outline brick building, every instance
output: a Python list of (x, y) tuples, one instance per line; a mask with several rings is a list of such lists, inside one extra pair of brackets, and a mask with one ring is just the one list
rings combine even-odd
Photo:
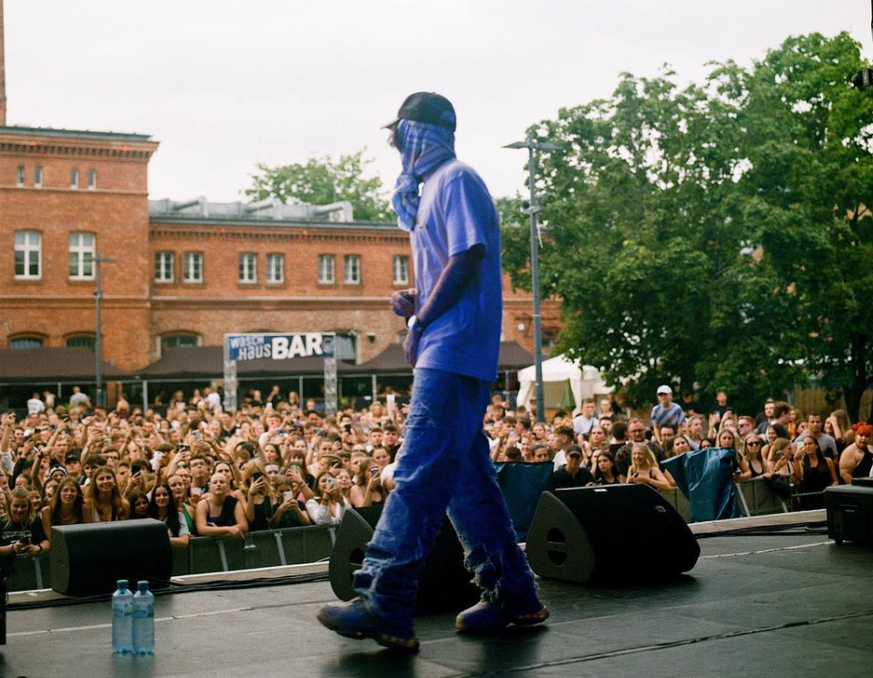
[[(0, 240), (12, 250), (0, 266), (0, 350), (35, 347), (93, 346), (95, 338), (95, 254), (116, 260), (103, 265), (103, 356), (117, 367), (134, 372), (159, 358), (162, 350), (176, 346), (219, 345), (226, 331), (335, 331), (344, 336), (342, 357), (359, 362), (372, 358), (403, 335), (403, 321), (392, 314), (388, 302), (393, 291), (413, 284), (407, 235), (392, 224), (353, 221), (349, 203), (315, 207), (266, 201), (257, 204), (211, 203), (203, 199), (184, 202), (148, 200), (147, 163), (159, 144), (145, 135), (8, 127), (0, 127)], [(530, 349), (530, 298), (506, 291), (503, 333), (506, 340), (515, 340)]]

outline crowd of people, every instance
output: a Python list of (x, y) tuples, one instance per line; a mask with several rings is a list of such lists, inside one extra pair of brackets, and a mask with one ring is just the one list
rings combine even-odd
[[(406, 407), (385, 408), (379, 401), (357, 412), (347, 408), (333, 416), (322, 416), (314, 401), (301, 402), (295, 393), (282, 394), (275, 388), (266, 402), (247, 400), (237, 412), (224, 412), (214, 389), (185, 398), (177, 393), (164, 414), (131, 406), (123, 397), (110, 411), (79, 397), (77, 402), (49, 407), (32, 404), (21, 421), (12, 411), (0, 417), (0, 564), (14, 555), (37, 555), (50, 549), (52, 526), (153, 517), (166, 523), (172, 545), (183, 549), (192, 535), (243, 537), (250, 531), (341, 522), (345, 509), (383, 503), (392, 488), (392, 467), (401, 446)], [(742, 482), (761, 477), (800, 508), (820, 507), (822, 489), (873, 473), (873, 429), (866, 423), (851, 425), (844, 411), (836, 410), (825, 418), (813, 411), (804, 418), (786, 403), (768, 400), (757, 416), (735, 414), (722, 392), (708, 417), (702, 416), (693, 397), (675, 404), (669, 385), (660, 387), (649, 427), (640, 417), (625, 417), (610, 399), (583, 401), (576, 416), (559, 410), (548, 422), (533, 421), (527, 409), (510, 410), (497, 395), (488, 407), (484, 424), (494, 463), (552, 463), (552, 488), (632, 483), (667, 491), (677, 483), (660, 462), (710, 446), (734, 450), (734, 481)]]
[(808, 412), (805, 417), (787, 403), (768, 399), (757, 415), (738, 415), (727, 402), (727, 394), (720, 391), (708, 416), (690, 393), (683, 396), (683, 403), (674, 402), (672, 387), (663, 384), (657, 391), (658, 404), (653, 407), (648, 428), (640, 417), (623, 417), (610, 398), (585, 400), (575, 417), (559, 410), (549, 424), (533, 422), (526, 410), (504, 415), (500, 404), (493, 404), (485, 425), (492, 440), (492, 458), (497, 462), (554, 463), (552, 486), (558, 488), (619, 483), (646, 484), (661, 491), (677, 486), (674, 477), (660, 466), (662, 461), (704, 448), (733, 449), (733, 481), (742, 483), (761, 477), (783, 498), (792, 502), (794, 507), (803, 509), (823, 507), (823, 491), (827, 486), (850, 483), (853, 478), (873, 475), (872, 427), (866, 423), (851, 425), (845, 410), (835, 410), (825, 418), (818, 412)]

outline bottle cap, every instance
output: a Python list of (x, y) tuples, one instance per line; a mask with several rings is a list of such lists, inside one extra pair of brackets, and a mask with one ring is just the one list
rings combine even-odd
[(128, 588), (128, 580), (124, 579), (121, 579), (117, 581), (117, 585), (119, 589), (124, 589)]
[(138, 587), (139, 591), (143, 592), (148, 590), (148, 581), (144, 580), (140, 580), (142, 581), (138, 581)]

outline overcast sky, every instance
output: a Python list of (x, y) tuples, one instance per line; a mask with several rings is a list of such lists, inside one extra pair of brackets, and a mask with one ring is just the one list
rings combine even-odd
[(524, 188), (524, 153), (500, 148), (522, 137), (528, 124), (556, 116), (558, 109), (610, 95), (621, 71), (652, 77), (668, 62), (684, 82), (703, 79), (706, 61), (733, 59), (746, 66), (789, 36), (816, 31), (831, 36), (846, 29), (863, 44), (866, 58), (872, 55), (870, 3), (865, 0), (542, 0), (314, 0), (5, 0), (8, 123), (14, 125), (145, 133), (162, 143), (150, 164), (150, 197), (184, 199), (204, 195), (214, 201), (238, 200), (256, 164), (302, 163), (310, 156), (349, 154), (365, 147), (376, 162), (370, 168), (391, 188), (398, 170), (397, 154), (387, 146), (380, 126), (392, 118), (407, 93), (423, 90), (440, 92), (453, 101), (458, 114), (457, 150), (460, 158), (478, 168), (495, 195), (510, 195)]

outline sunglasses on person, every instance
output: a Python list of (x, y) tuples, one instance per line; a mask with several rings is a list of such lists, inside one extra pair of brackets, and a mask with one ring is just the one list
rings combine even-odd
[(747, 446), (752, 447), (758, 447), (762, 444), (758, 441), (750, 441), (746, 443)]

